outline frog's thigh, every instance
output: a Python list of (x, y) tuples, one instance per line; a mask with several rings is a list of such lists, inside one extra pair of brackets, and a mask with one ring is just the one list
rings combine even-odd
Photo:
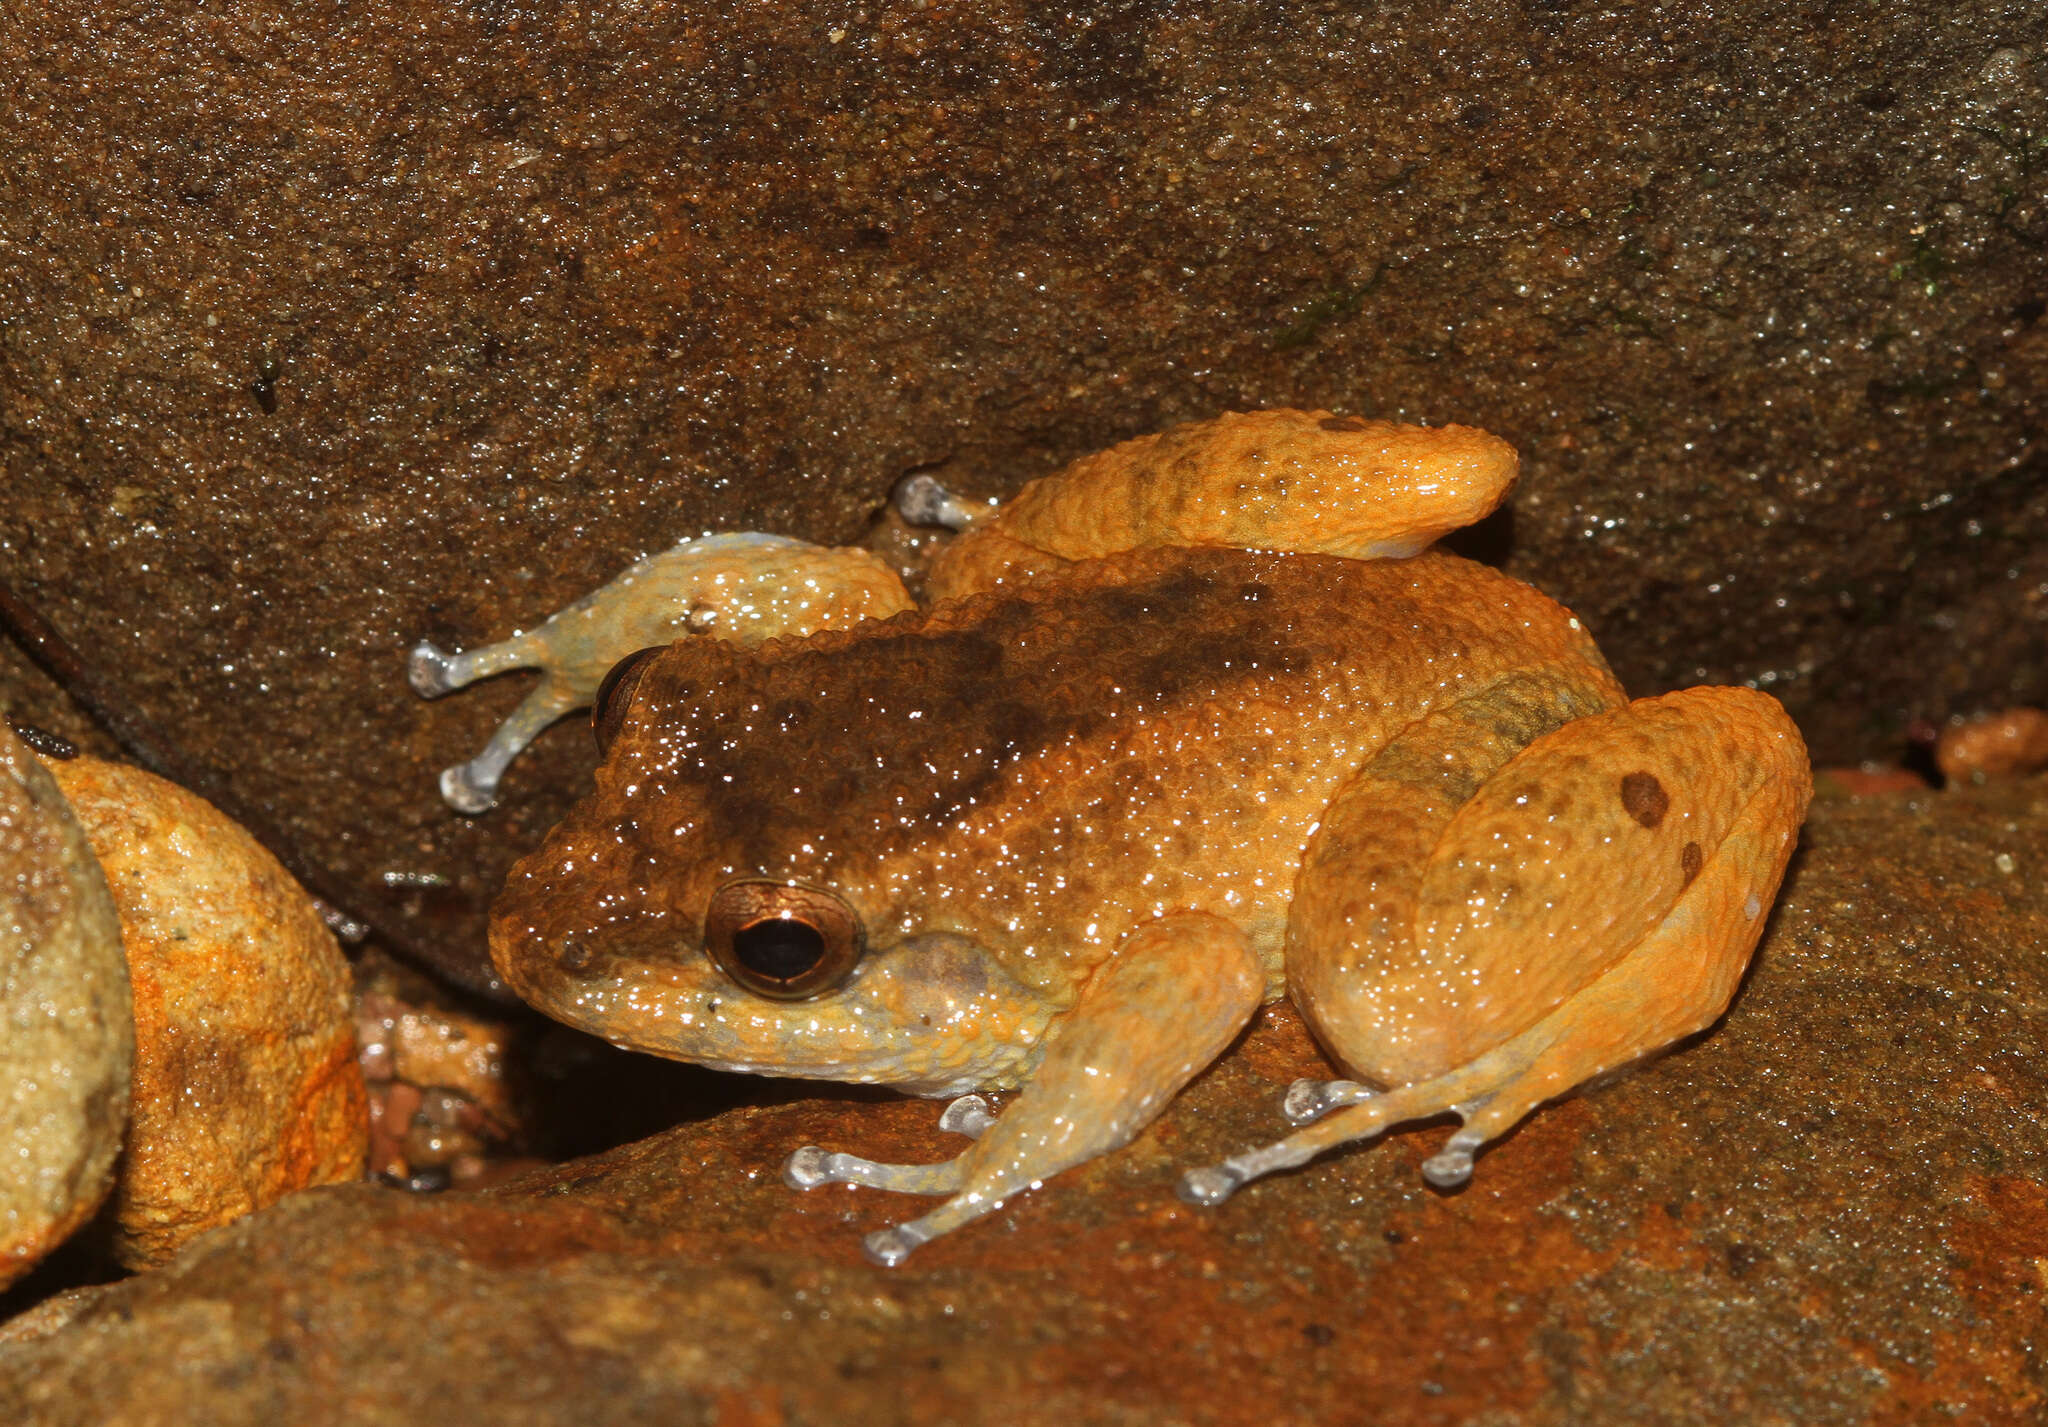
[(1248, 1021), (1260, 999), (1264, 977), (1242, 934), (1231, 924), (1205, 914), (1181, 913), (1147, 924), (1127, 937), (1112, 960), (1097, 973), (1047, 1046), (1045, 1057), (1016, 1101), (956, 1161), (962, 1176), (959, 1192), (926, 1216), (867, 1237), (867, 1253), (885, 1265), (894, 1265), (920, 1244), (998, 1208), (1007, 1198), (1064, 1170), (1127, 1143), (1157, 1116), (1174, 1094), (1223, 1050)]
[[(1810, 794), (1810, 775), (1799, 734), (1773, 699), (1743, 689), (1694, 689), (1576, 722), (1540, 739), (1498, 771), (1452, 819), (1415, 880), (1409, 925), (1342, 924), (1335, 888), (1310, 889), (1324, 901), (1302, 928), (1342, 945), (1330, 958), (1363, 977), (1348, 1000), (1328, 986), (1316, 1004), (1315, 1027), (1331, 1051), (1354, 1072), (1401, 1089), (1325, 1096), (1325, 1103), (1353, 1105), (1283, 1142), (1198, 1174), (1189, 1191), (1212, 1202), (1248, 1179), (1403, 1121), (1455, 1111), (1466, 1123), (1427, 1170), (1436, 1183), (1458, 1183), (1469, 1171), (1472, 1150), (1504, 1132), (1540, 1103), (1707, 1026), (1725, 1009), (1763, 926)], [(1397, 973), (1384, 985), (1369, 980), (1380, 959)]]
[(445, 800), (462, 812), (482, 812), (494, 804), (497, 785), (510, 761), (554, 720), (590, 704), (604, 678), (620, 660), (641, 649), (699, 633), (751, 645), (776, 636), (806, 634), (908, 609), (912, 605), (898, 578), (867, 551), (821, 547), (777, 536), (743, 533), (690, 540), (637, 563), (604, 586), (563, 608), (538, 627), (492, 645), (451, 655), (424, 641), (410, 653), (410, 685), (423, 697), (437, 697), (484, 678), (519, 668), (538, 668), (543, 677), (475, 758), (444, 771), (439, 782)]
[(1445, 965), (1442, 950), (1418, 935), (1427, 896), (1433, 891), (1426, 874), (1456, 818), (1509, 761), (1561, 727), (1623, 705), (1624, 695), (1604, 670), (1560, 666), (1513, 671), (1418, 720), (1397, 734), (1349, 781), (1321, 818), (1318, 831), (1305, 853), (1290, 910), (1286, 955), (1289, 991), (1327, 1048), (1352, 1072), (1386, 1085), (1407, 1082), (1444, 1070), (1462, 1059), (1463, 987)]

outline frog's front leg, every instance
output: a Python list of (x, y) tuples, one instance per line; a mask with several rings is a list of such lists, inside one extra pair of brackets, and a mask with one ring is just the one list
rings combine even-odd
[[(1049, 1044), (1029, 1083), (1001, 1117), (983, 1125), (974, 1144), (952, 1161), (930, 1166), (886, 1166), (860, 1161), (868, 1169), (827, 1178), (952, 1196), (928, 1215), (869, 1235), (863, 1244), (870, 1258), (888, 1267), (899, 1263), (916, 1247), (998, 1208), (1012, 1195), (1132, 1140), (1194, 1075), (1215, 1059), (1247, 1023), (1261, 996), (1264, 977), (1241, 932), (1228, 923), (1204, 913), (1177, 913), (1147, 924), (1127, 936), (1112, 959), (1095, 974)], [(812, 1163), (835, 1159), (808, 1148), (792, 1158)], [(970, 1113), (955, 1128), (965, 1130), (977, 1120)]]
[[(1811, 791), (1803, 742), (1775, 700), (1743, 689), (1695, 689), (1581, 719), (1542, 737), (1504, 765), (1435, 826), (1411, 767), (1369, 765), (1331, 808), (1301, 872), (1289, 934), (1289, 981), (1323, 1044), (1355, 1075), (1393, 1089), (1338, 1082), (1300, 1082), (1287, 1097), (1290, 1118), (1328, 1117), (1281, 1141), (1187, 1175), (1182, 1196), (1215, 1204), (1247, 1181), (1404, 1122), (1452, 1113), (1464, 1123), (1424, 1172), (1439, 1187), (1465, 1181), (1475, 1152), (1543, 1103), (1710, 1025), (1727, 1006), (1763, 926)], [(1418, 835), (1433, 847), (1425, 859), (1411, 857)]]
[(444, 799), (460, 812), (477, 813), (492, 807), (505, 768), (541, 731), (564, 715), (590, 704), (606, 676), (626, 655), (687, 636), (715, 636), (751, 646), (781, 635), (799, 635), (896, 613), (913, 606), (898, 577), (868, 551), (823, 547), (777, 536), (745, 532), (690, 540), (634, 564), (611, 582), (560, 610), (537, 628), (475, 650), (450, 655), (424, 641), (411, 652), (408, 672), (411, 685), (422, 697), (435, 698), (483, 678), (520, 668), (539, 668), (543, 677), (475, 758), (442, 771), (439, 784)]

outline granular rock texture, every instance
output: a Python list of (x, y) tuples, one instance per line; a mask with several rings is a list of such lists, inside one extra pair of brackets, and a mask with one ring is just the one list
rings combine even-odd
[(483, 982), (481, 910), (506, 866), (562, 812), (587, 774), (587, 741), (565, 730), (514, 769), (501, 811), (471, 822), (437, 803), (434, 772), (466, 755), (521, 692), (516, 683), (428, 706), (404, 692), (403, 650), (421, 635), (455, 646), (501, 638), (689, 531), (757, 527), (840, 542), (910, 469), (992, 493), (1110, 441), (1225, 409), (1285, 405), (1483, 426), (1522, 450), (1524, 484), (1477, 544), (1579, 611), (1633, 691), (1750, 680), (1783, 697), (1825, 762), (1896, 747), (1909, 720), (2041, 700), (2048, 691), (2048, 477), (2041, 441), (2048, 376), (2048, 21), (2036, 0), (1799, 10), (1752, 0), (1703, 7), (1441, 0), (1396, 5), (1084, 3), (601, 5), (560, 12), (381, 0), (346, 7), (57, 0), (16, 14), (0, 39), (9, 82), (0, 98), (0, 573), (114, 683), (351, 888), (351, 903), (457, 975)]
[(368, 1123), (364, 1083), (357, 1060), (347, 963), (302, 891), (249, 835), (196, 796), (138, 769), (82, 757), (50, 766), (84, 828), (111, 888), (134, 991), (135, 1058), (132, 1126), (107, 1218), (111, 1248), (131, 1268), (159, 1263), (190, 1238), (302, 1188), (361, 1176)]
[(133, 1039), (120, 929), (105, 879), (62, 795), (34, 755), (0, 725), (0, 1289), (17, 1279), (91, 1215), (112, 1186), (114, 1163), (126, 1124)]
[(1444, 1196), (1418, 1177), (1443, 1128), (1408, 1131), (1248, 1188), (1217, 1211), (1174, 1199), (1174, 1170), (1271, 1134), (1287, 1082), (1322, 1065), (1299, 1024), (1279, 1007), (1133, 1146), (1065, 1175), (888, 1272), (859, 1259), (858, 1235), (901, 1216), (908, 1200), (867, 1190), (788, 1191), (775, 1171), (791, 1147), (810, 1141), (905, 1160), (951, 1153), (931, 1103), (839, 1096), (738, 1111), (487, 1191), (418, 1199), (364, 1184), (303, 1195), (197, 1242), (156, 1274), (54, 1300), (0, 1332), (0, 1420), (28, 1424), (487, 1421), (523, 1423), (806, 1423), (1575, 1424), (2023, 1422), (2048, 1411), (2041, 1258), (2048, 1235), (2048, 887), (2048, 780), (2013, 787), (1820, 802), (1743, 995), (1708, 1035), (1613, 1084), (1540, 1112), (1482, 1159), (1470, 1188)]

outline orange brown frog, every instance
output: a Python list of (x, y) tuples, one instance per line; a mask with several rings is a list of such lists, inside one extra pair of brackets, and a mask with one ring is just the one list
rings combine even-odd
[[(595, 791), (515, 870), (493, 911), (492, 954), (505, 979), (541, 1010), (629, 1047), (735, 1071), (877, 1083), (956, 1100), (940, 1122), (974, 1138), (956, 1159), (906, 1166), (804, 1147), (785, 1166), (793, 1186), (846, 1182), (941, 1197), (933, 1211), (867, 1238), (869, 1255), (886, 1265), (1066, 1168), (1127, 1143), (1238, 1034), (1262, 1000), (1291, 995), (1347, 1079), (1297, 1082), (1283, 1104), (1295, 1134), (1185, 1176), (1183, 1197), (1214, 1204), (1248, 1180), (1405, 1121), (1453, 1112), (1463, 1123), (1424, 1171), (1440, 1187), (1467, 1179), (1475, 1152), (1545, 1101), (1709, 1025), (1729, 1003), (1792, 849), (1811, 786), (1802, 740), (1773, 699), (1741, 688), (1702, 688), (1629, 703), (1579, 621), (1531, 587), (1426, 545), (1498, 504), (1515, 477), (1513, 451), (1486, 433), (1276, 411), (1220, 418), (1118, 446), (1031, 486), (940, 554), (927, 609), (890, 590), (851, 604), (894, 614), (748, 644), (690, 635), (621, 663), (596, 705), (602, 760)], [(808, 581), (877, 589), (867, 557), (800, 546)], [(766, 544), (753, 577), (771, 584), (788, 544)], [(972, 1091), (1022, 1088), (998, 1119)]]

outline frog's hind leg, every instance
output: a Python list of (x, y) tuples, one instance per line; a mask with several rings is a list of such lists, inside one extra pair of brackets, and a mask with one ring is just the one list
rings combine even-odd
[(1125, 442), (1032, 483), (991, 517), (981, 520), (937, 556), (928, 583), (933, 600), (948, 599), (1050, 573), (1067, 564), (1161, 546), (1219, 547), (1310, 552), (1364, 559), (1405, 557), (1495, 509), (1515, 481), (1517, 462), (1512, 446), (1486, 433), (1456, 426), (1425, 428), (1314, 411), (1272, 410), (1227, 414)]
[(1340, 1082), (1299, 1083), (1288, 1095), (1293, 1119), (1327, 1117), (1280, 1141), (1186, 1176), (1183, 1197), (1214, 1204), (1247, 1181), (1404, 1122), (1453, 1113), (1464, 1123), (1424, 1171), (1440, 1187), (1468, 1178), (1474, 1153), (1544, 1102), (1712, 1024), (1732, 997), (1790, 853), (1811, 787), (1803, 743), (1775, 701), (1743, 689), (1696, 689), (1575, 721), (1533, 742), (1445, 819), (1427, 857), (1405, 878), (1378, 846), (1371, 808), (1402, 790), (1368, 768), (1325, 817), (1325, 837), (1305, 862), (1290, 929), (1289, 974), (1317, 1035), (1347, 1069), (1390, 1090)]

